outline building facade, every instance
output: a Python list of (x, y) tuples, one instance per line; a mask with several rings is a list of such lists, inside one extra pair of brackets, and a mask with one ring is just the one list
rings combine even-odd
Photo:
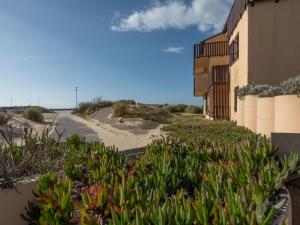
[(194, 45), (194, 96), (199, 96), (203, 97), (203, 107), (205, 115), (213, 119), (226, 119), (237, 120), (237, 92), (239, 88), (248, 84), (264, 84), (277, 85), (283, 81), (300, 74), (300, 0), (235, 0), (227, 19), (226, 23), (222, 32), (203, 41), (199, 44)]

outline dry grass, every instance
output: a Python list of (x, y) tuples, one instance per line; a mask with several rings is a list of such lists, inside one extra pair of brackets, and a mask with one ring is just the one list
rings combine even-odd
[(113, 115), (114, 117), (135, 118), (141, 118), (141, 119), (153, 121), (161, 123), (167, 123), (168, 119), (172, 117), (172, 114), (165, 108), (161, 106), (157, 105), (149, 105), (143, 104), (133, 105), (127, 104), (123, 102), (118, 102), (113, 105)]

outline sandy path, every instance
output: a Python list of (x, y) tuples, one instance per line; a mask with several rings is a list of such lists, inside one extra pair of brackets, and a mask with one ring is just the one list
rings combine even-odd
[(77, 116), (71, 115), (71, 118), (76, 121), (84, 124), (96, 132), (101, 140), (108, 146), (115, 146), (120, 150), (124, 150), (134, 148), (143, 147), (151, 143), (155, 139), (161, 138), (163, 134), (162, 135), (161, 129), (161, 125), (154, 129), (150, 130), (145, 134), (134, 134), (126, 130), (117, 129), (106, 123), (102, 123), (96, 120), (90, 119), (84, 119)]

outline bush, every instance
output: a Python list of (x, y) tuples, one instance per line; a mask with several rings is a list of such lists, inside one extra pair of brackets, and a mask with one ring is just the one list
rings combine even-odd
[(300, 95), (300, 75), (299, 75), (294, 78), (291, 78), (281, 83), (281, 87), (284, 95)]
[(238, 93), (238, 95), (240, 98), (248, 95), (259, 95), (263, 92), (267, 90), (272, 86), (269, 85), (247, 85), (241, 88), (239, 88)]
[(133, 100), (132, 100), (128, 99), (130, 100), (119, 100), (115, 102), (118, 103), (124, 103), (130, 105), (136, 105), (136, 102)]
[(104, 101), (100, 98), (97, 98), (92, 101), (83, 102), (79, 103), (79, 107), (71, 112), (74, 114), (80, 114), (84, 116), (86, 116), (90, 115), (95, 112), (103, 108), (110, 107), (113, 105), (113, 102), (109, 101)]
[(114, 102), (112, 109), (112, 113), (113, 117), (121, 117), (125, 115), (126, 113), (127, 107), (128, 109), (128, 104), (124, 102), (116, 102), (115, 104)]
[(283, 91), (281, 87), (274, 87), (270, 86), (269, 88), (265, 90), (257, 96), (260, 97), (271, 97), (278, 96), (283, 94)]
[(176, 105), (169, 105), (163, 106), (171, 113), (181, 113), (185, 112), (185, 111), (187, 107), (187, 105), (183, 104), (180, 104)]
[(41, 123), (45, 120), (44, 119), (42, 112), (37, 108), (33, 107), (31, 107), (27, 108), (24, 112), (24, 116), (25, 118), (35, 122)]
[[(15, 184), (26, 176), (46, 173), (50, 171), (58, 171), (62, 169), (63, 165), (63, 158), (65, 150), (58, 141), (49, 136), (48, 130), (46, 130), (40, 135), (33, 134), (33, 130), (25, 128), (23, 131), (13, 130), (0, 130), (1, 139), (5, 142), (0, 144), (0, 188), (13, 188)], [(12, 133), (18, 132), (20, 134), (22, 146), (18, 145), (12, 138)]]
[(201, 108), (196, 106), (191, 105), (189, 106), (185, 109), (185, 113), (197, 114), (202, 113), (202, 109)]

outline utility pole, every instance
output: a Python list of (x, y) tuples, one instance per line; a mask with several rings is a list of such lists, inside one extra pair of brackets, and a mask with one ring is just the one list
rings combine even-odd
[(13, 105), (12, 101), (13, 103), (13, 98), (11, 97), (10, 101), (11, 99), (11, 109)]
[(75, 106), (76, 110), (78, 107), (78, 87), (75, 87), (76, 97), (76, 108)]

